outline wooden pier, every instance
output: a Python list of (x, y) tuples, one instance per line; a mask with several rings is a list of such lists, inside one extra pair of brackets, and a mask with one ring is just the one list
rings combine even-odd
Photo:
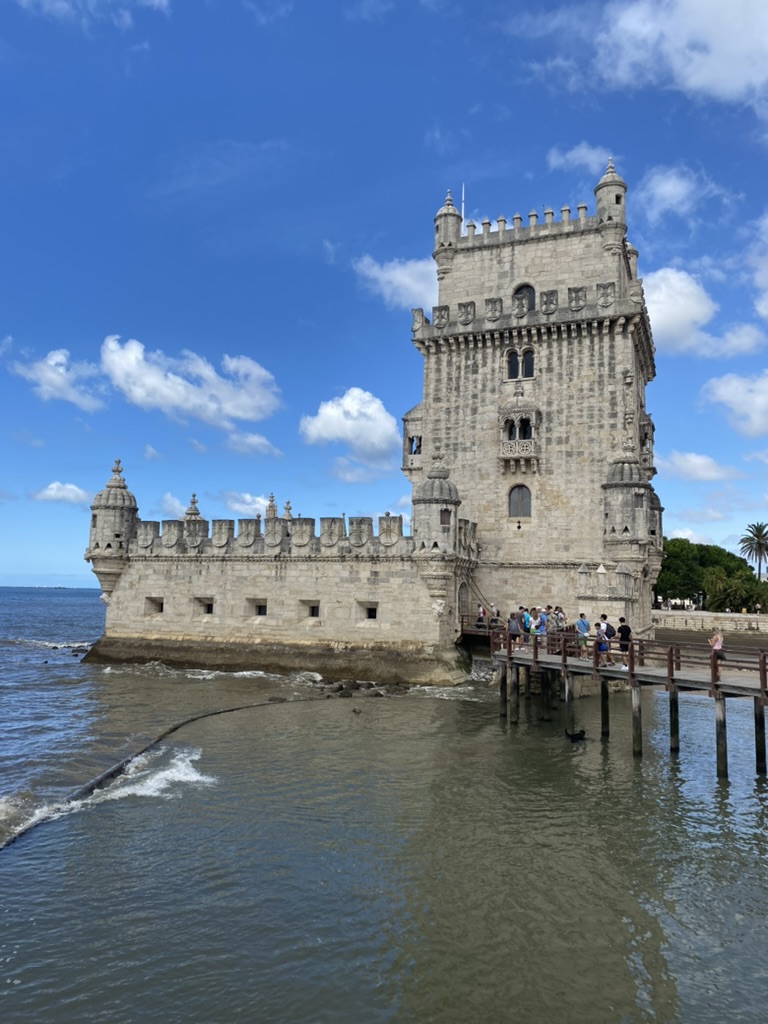
[(515, 647), (504, 629), (489, 632), (490, 652), (499, 671), (500, 711), (512, 725), (519, 723), (521, 690), (530, 696), (532, 679), (538, 678), (543, 708), (551, 708), (554, 694), (564, 701), (566, 729), (574, 731), (574, 682), (580, 675), (599, 681), (601, 708), (601, 736), (606, 741), (610, 734), (609, 682), (621, 679), (631, 691), (632, 737), (633, 753), (640, 758), (643, 749), (641, 687), (665, 688), (668, 695), (670, 752), (676, 753), (680, 750), (679, 692), (698, 690), (714, 700), (716, 766), (718, 778), (728, 778), (726, 699), (731, 698), (752, 698), (754, 711), (755, 761), (757, 774), (766, 776), (765, 706), (767, 699), (766, 651), (727, 649), (725, 662), (718, 660), (707, 644), (659, 643), (647, 640), (632, 640), (625, 653), (620, 650), (618, 638), (612, 640), (609, 655), (615, 662), (607, 665), (591, 638), (588, 650), (578, 648), (576, 635), (569, 631), (531, 638)]

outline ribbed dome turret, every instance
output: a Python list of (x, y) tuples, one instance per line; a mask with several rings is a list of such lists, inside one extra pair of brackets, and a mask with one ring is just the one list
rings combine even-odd
[(457, 486), (449, 480), (449, 470), (440, 464), (442, 456), (438, 454), (433, 456), (434, 464), (427, 477), (416, 489), (413, 496), (413, 502), (448, 504), (460, 505), (461, 501)]
[(607, 483), (624, 484), (642, 484), (646, 482), (645, 475), (636, 459), (627, 459), (614, 462), (609, 469)]
[(608, 162), (605, 172), (595, 188), (595, 192), (602, 187), (609, 185), (621, 185), (626, 191), (626, 183), (622, 177), (616, 172), (612, 158)]
[(130, 509), (137, 510), (137, 502), (135, 496), (128, 489), (122, 477), (121, 461), (117, 458), (112, 470), (113, 475), (102, 490), (97, 493), (90, 508)]

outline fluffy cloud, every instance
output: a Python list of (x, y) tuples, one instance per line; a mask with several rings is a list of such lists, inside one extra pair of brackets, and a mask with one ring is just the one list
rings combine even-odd
[(658, 469), (663, 475), (693, 481), (714, 481), (734, 478), (741, 475), (738, 471), (718, 465), (710, 456), (689, 452), (671, 451), (668, 457), (656, 456), (655, 462)]
[(54, 481), (41, 490), (32, 494), (33, 501), (52, 501), (80, 505), (89, 505), (91, 500), (90, 494), (74, 484)]
[(103, 401), (94, 394), (93, 390), (85, 387), (84, 382), (97, 377), (99, 373), (98, 367), (88, 362), (70, 363), (70, 352), (65, 349), (52, 350), (44, 359), (30, 364), (14, 363), (11, 367), (12, 371), (32, 383), (34, 392), (44, 401), (58, 399), (71, 402), (83, 411), (91, 412), (103, 407)]
[(259, 26), (264, 27), (269, 25), (282, 18), (289, 16), (293, 10), (293, 3), (288, 0), (252, 0), (243, 0), (243, 6), (250, 11)]
[(677, 528), (669, 532), (668, 536), (672, 539), (685, 539), (689, 541), (693, 544), (712, 544), (714, 540), (708, 535), (699, 533), (689, 528)]
[(120, 0), (119, 6), (114, 0), (16, 0), (19, 6), (31, 12), (61, 20), (77, 20), (86, 26), (93, 20), (105, 17), (111, 17), (116, 26), (123, 30), (131, 27), (133, 20), (129, 8), (147, 8), (166, 14), (170, 12), (171, 0)]
[(300, 432), (306, 443), (342, 442), (348, 446), (355, 461), (368, 467), (389, 468), (394, 452), (399, 448), (400, 438), (395, 419), (385, 408), (382, 402), (370, 393), (354, 386), (341, 397), (321, 403), (316, 416), (303, 416), (300, 423)]
[(277, 388), (272, 375), (251, 358), (243, 356), (222, 358), (222, 368), (226, 376), (220, 376), (207, 360), (191, 352), (184, 352), (179, 359), (168, 357), (159, 351), (148, 353), (140, 342), (132, 339), (122, 344), (117, 336), (109, 336), (104, 341), (101, 351), (101, 365), (113, 386), (123, 394), (129, 402), (146, 410), (159, 410), (172, 417), (192, 417), (210, 425), (232, 430), (234, 420), (259, 420), (273, 413), (278, 405)]
[(702, 389), (703, 397), (724, 406), (728, 412), (729, 423), (739, 432), (748, 436), (757, 436), (768, 432), (768, 370), (758, 376), (746, 377), (734, 374), (729, 374), (709, 380)]
[(379, 20), (394, 8), (394, 0), (356, 0), (356, 2), (348, 6), (344, 12), (345, 17), (354, 20), (374, 21)]
[(755, 303), (755, 310), (761, 318), (768, 320), (768, 211), (759, 219), (756, 239), (747, 253), (747, 261), (753, 272), (753, 282), (757, 292)]
[(165, 519), (181, 519), (185, 514), (187, 506), (169, 492), (167, 492), (160, 498), (159, 507), (160, 512)]
[(644, 286), (655, 342), (659, 349), (671, 354), (690, 353), (709, 358), (719, 358), (752, 353), (765, 344), (766, 336), (756, 327), (749, 324), (736, 324), (718, 337), (701, 329), (714, 317), (719, 308), (695, 276), (683, 270), (667, 267), (644, 276)]
[(276, 456), (283, 454), (269, 442), (266, 438), (261, 435), (250, 433), (242, 433), (234, 432), (227, 438), (227, 447), (231, 450), (239, 453), (252, 455), (257, 454)]
[(144, 458), (149, 461), (157, 460), (163, 458), (154, 447), (150, 444), (146, 444), (144, 448)]
[(402, 260), (398, 259), (383, 263), (379, 263), (367, 254), (352, 262), (353, 269), (369, 290), (383, 298), (388, 308), (431, 308), (437, 301), (437, 281), (434, 261), (430, 258), (414, 260)]
[[(605, 7), (603, 28), (594, 41), (601, 59), (597, 65), (602, 76), (615, 86), (630, 87), (646, 84), (670, 84), (686, 93), (731, 102), (747, 102), (765, 114), (768, 95), (768, 7), (763, 0), (732, 0), (726, 6), (718, 0), (620, 0)], [(612, 54), (609, 62), (604, 59), (606, 53)]]
[(682, 164), (674, 167), (660, 165), (652, 168), (648, 171), (638, 186), (638, 197), (639, 205), (643, 210), (651, 223), (656, 223), (668, 214), (686, 217), (692, 213), (698, 204), (705, 200), (718, 196), (725, 197), (725, 192), (705, 175)]
[(227, 508), (231, 511), (241, 516), (250, 518), (259, 515), (264, 515), (269, 500), (263, 496), (255, 496), (245, 492), (241, 492), (227, 491), (222, 496), (223, 500)]
[(550, 149), (547, 155), (547, 166), (551, 169), (564, 169), (569, 170), (576, 166), (583, 167), (592, 174), (596, 176), (603, 171), (612, 155), (609, 150), (598, 146), (592, 146), (583, 141), (570, 149), (563, 151), (556, 147)]

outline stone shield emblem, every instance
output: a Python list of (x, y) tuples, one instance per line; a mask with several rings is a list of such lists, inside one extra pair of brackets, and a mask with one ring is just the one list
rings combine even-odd
[(586, 306), (587, 291), (586, 286), (568, 288), (568, 302), (569, 308), (573, 313), (582, 309)]
[(465, 326), (469, 325), (475, 319), (476, 311), (476, 305), (474, 301), (462, 303), (458, 303), (458, 319), (461, 324)]
[(607, 307), (613, 304), (615, 300), (615, 282), (601, 283), (597, 284), (597, 302), (602, 307)]

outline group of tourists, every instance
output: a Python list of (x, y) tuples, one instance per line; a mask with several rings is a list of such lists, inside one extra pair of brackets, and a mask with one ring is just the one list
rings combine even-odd
[[(605, 665), (615, 664), (613, 642), (618, 643), (618, 653), (622, 669), (628, 667), (628, 656), (632, 631), (624, 616), (620, 617), (618, 627), (610, 623), (605, 613), (595, 622), (594, 633), (585, 612), (581, 612), (573, 624), (578, 650), (578, 657), (582, 660), (590, 660), (589, 645), (591, 640), (597, 652), (598, 664)], [(549, 634), (564, 631), (569, 624), (562, 606), (528, 607), (520, 605), (517, 611), (510, 612), (506, 626), (511, 649), (532, 643), (540, 643)], [(479, 604), (476, 628), (501, 628), (503, 624), (495, 605), (491, 602), (488, 615), (483, 605)]]

